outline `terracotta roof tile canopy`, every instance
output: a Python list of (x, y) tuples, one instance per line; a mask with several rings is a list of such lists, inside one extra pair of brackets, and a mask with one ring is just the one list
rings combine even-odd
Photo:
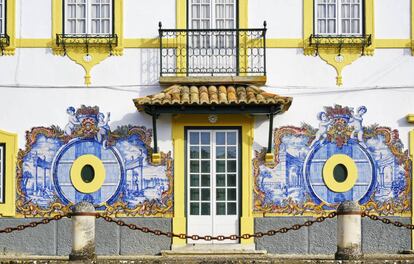
[(133, 100), (136, 106), (139, 111), (144, 111), (149, 114), (164, 113), (236, 113), (242, 112), (251, 113), (281, 113), (288, 110), (292, 101), (292, 97), (283, 97), (276, 94), (269, 93), (253, 85), (226, 85), (196, 86), (174, 85), (165, 89), (160, 93), (139, 98)]

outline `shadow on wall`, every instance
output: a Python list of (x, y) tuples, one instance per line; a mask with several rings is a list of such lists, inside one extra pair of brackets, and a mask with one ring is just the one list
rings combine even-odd
[(123, 116), (122, 119), (111, 122), (112, 123), (110, 125), (112, 129), (116, 129), (117, 127), (125, 125), (135, 125), (139, 126), (152, 127), (152, 123), (151, 116), (148, 115), (144, 113), (141, 113), (137, 111), (136, 111), (132, 113), (128, 113)]
[(159, 67), (160, 67), (159, 60), (159, 49), (141, 49), (140, 51), (140, 55), (141, 67), (140, 76), (141, 84), (148, 85), (158, 84), (160, 74)]

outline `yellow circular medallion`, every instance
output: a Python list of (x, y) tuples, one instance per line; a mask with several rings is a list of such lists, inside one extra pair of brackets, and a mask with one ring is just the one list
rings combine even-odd
[(77, 158), (73, 163), (70, 171), (70, 175), (71, 181), (76, 190), (83, 193), (91, 193), (95, 192), (99, 190), (103, 184), (105, 180), (106, 174), (105, 168), (103, 162), (97, 157), (88, 153), (87, 155), (83, 155)]
[(346, 192), (353, 188), (358, 178), (358, 172), (357, 167), (353, 159), (347, 155), (341, 154), (335, 154), (328, 159), (325, 163), (323, 170), (323, 179), (326, 185), (331, 191), (339, 193)]

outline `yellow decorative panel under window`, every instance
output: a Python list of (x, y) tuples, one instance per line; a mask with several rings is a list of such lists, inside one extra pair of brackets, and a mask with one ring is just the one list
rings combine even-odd
[(15, 182), (16, 163), (17, 149), (17, 135), (0, 130), (0, 216), (15, 216), (15, 197), (16, 193)]
[(304, 28), (303, 32), (304, 54), (307, 55), (318, 56), (330, 65), (334, 67), (337, 73), (336, 82), (338, 86), (342, 85), (342, 71), (345, 66), (349, 65), (361, 56), (368, 55), (373, 55), (375, 47), (374, 28), (374, 0), (304, 0)]
[(111, 55), (120, 56), (123, 52), (123, 0), (102, 0), (93, 2), (92, 0), (81, 1), (77, 0), (52, 0), (52, 15), (53, 21), (52, 25), (53, 43), (52, 48), (55, 55), (67, 56), (85, 69), (85, 85), (91, 84), (91, 69), (105, 59)]

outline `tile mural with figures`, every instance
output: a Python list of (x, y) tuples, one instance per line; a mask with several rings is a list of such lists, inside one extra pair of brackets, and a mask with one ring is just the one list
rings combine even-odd
[[(265, 164), (264, 158), (266, 151), (256, 151), (253, 162), (254, 174), (254, 212), (259, 213), (292, 216), (290, 215), (320, 215), (326, 210), (333, 210), (344, 200), (357, 200), (363, 209), (383, 215), (398, 215), (409, 216), (411, 212), (411, 160), (400, 139), (398, 130), (374, 124), (369, 126), (364, 126), (363, 121), (365, 115), (369, 113), (365, 106), (360, 106), (355, 109), (351, 107), (336, 105), (332, 107), (325, 107), (324, 111), (317, 114), (319, 125), (317, 129), (305, 123), (301, 127), (285, 126), (274, 129), (274, 148), (275, 158), (273, 164)], [(333, 192), (325, 184), (322, 175), (323, 165), (333, 154), (343, 154), (352, 158), (356, 165), (358, 173), (357, 181), (350, 190), (342, 193)]]
[[(161, 153), (162, 159), (160, 166), (151, 163), (150, 158), (152, 151), (150, 146), (152, 131), (144, 127), (132, 126), (122, 126), (112, 131), (109, 125), (110, 113), (102, 114), (97, 106), (91, 107), (82, 105), (78, 110), (72, 107), (67, 108), (68, 121), (63, 130), (59, 126), (43, 127), (35, 127), (26, 132), (26, 144), (25, 149), (19, 151), (17, 166), (17, 214), (21, 216), (47, 216), (58, 213), (68, 212), (73, 204), (82, 201), (89, 201), (99, 210), (111, 214), (130, 216), (159, 215), (171, 214), (173, 205), (172, 190), (173, 174), (171, 153)], [(73, 162), (79, 157), (86, 154), (92, 154), (101, 160), (106, 172), (105, 181), (97, 191), (92, 193), (83, 193), (78, 191), (71, 182), (70, 172)]]

